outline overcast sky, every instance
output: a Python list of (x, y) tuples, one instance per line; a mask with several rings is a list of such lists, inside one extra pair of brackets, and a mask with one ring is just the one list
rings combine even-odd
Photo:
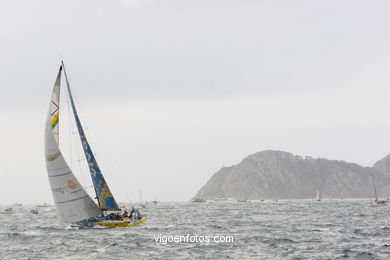
[[(104, 174), (118, 201), (137, 200), (141, 188), (144, 200), (189, 200), (221, 166), (238, 164), (246, 156), (262, 150), (284, 150), (300, 155), (345, 160), (369, 166), (390, 152), (390, 1), (289, 1), (264, 1), (166, 0), (162, 1), (136, 0), (108, 1), (0, 0), (0, 203), (21, 202), (52, 202), (45, 164), (43, 146), (44, 123), (55, 78), (61, 59), (65, 61), (81, 117)], [(61, 146), (69, 161), (77, 161), (80, 153), (78, 140), (67, 131), (67, 105), (63, 102)], [(70, 162), (81, 182), (88, 186), (89, 176), (75, 163)], [(71, 154), (68, 143), (73, 143)]]

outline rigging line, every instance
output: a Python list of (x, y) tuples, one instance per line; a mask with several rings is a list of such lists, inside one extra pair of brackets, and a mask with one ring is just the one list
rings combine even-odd
[[(94, 147), (94, 151), (102, 152), (103, 156), (99, 156), (96, 152), (93, 153), (97, 161), (99, 158), (99, 161), (103, 163), (99, 165), (99, 166), (102, 172), (105, 172), (105, 179), (110, 178), (111, 175), (106, 173), (109, 171), (106, 171), (104, 166), (107, 165), (107, 157), (109, 161), (110, 159), (111, 158), (107, 155), (106, 148), (102, 143), (100, 139), (101, 138), (98, 138), (96, 134), (88, 128), (85, 129), (85, 134), (89, 136), (90, 138), (88, 139), (91, 147)], [(119, 177), (117, 172), (118, 172), (113, 165), (113, 164), (110, 160), (109, 164), (114, 173), (116, 183), (119, 183), (121, 190), (123, 191), (122, 196), (124, 195), (126, 200), (130, 202), (130, 197), (125, 188), (123, 184), (124, 183)], [(110, 192), (113, 193), (113, 191)], [(101, 149), (98, 148), (100, 147)]]
[[(81, 153), (80, 149), (77, 149), (78, 146), (72, 143), (76, 141), (74, 135), (78, 133), (74, 128), (74, 124), (71, 123), (75, 120), (73, 119), (72, 121), (72, 113), (70, 101), (70, 97), (68, 94), (66, 100), (67, 101), (68, 115), (68, 120), (69, 124), (68, 128), (69, 132), (69, 148), (70, 154), (71, 168), (73, 169), (74, 164), (73, 153), (78, 154), (80, 155), (78, 157), (83, 156), (79, 154)], [(84, 186), (86, 186), (85, 172), (82, 169), (80, 162), (80, 160), (76, 160), (78, 161), (79, 171), (79, 175), (81, 178), (83, 187)]]
[(103, 149), (101, 150), (103, 151), (105, 160), (107, 160), (114, 173), (115, 179), (116, 177), (116, 182), (119, 182), (120, 186), (123, 191), (126, 198), (129, 203), (130, 201), (130, 197), (124, 185), (124, 182), (121, 180), (120, 175), (116, 168), (115, 168), (114, 164), (111, 159), (108, 152), (106, 152), (107, 150), (105, 146), (101, 140), (97, 135), (93, 135)]
[[(79, 120), (79, 118), (78, 113), (75, 108), (74, 100), (71, 93), (71, 90), (69, 80), (66, 71), (63, 61), (61, 61), (63, 70), (64, 72), (69, 98), (71, 102), (73, 113), (74, 119), (76, 122), (76, 118), (77, 116)], [(99, 198), (97, 189), (94, 185), (94, 187), (96, 198), (99, 208), (101, 208), (100, 201), (98, 198)], [(79, 133), (80, 135), (80, 132), (78, 128)]]
[[(83, 186), (86, 186), (85, 173), (82, 168), (81, 163), (80, 163), (82, 159), (79, 159), (78, 160), (77, 159), (78, 163), (81, 179), (82, 177), (82, 182)], [(81, 152), (79, 148), (79, 157), (83, 155), (80, 155), (80, 154), (82, 151)], [(83, 158), (84, 160), (86, 159), (84, 158)]]
[[(89, 124), (94, 129), (98, 129), (94, 124), (86, 120), (89, 118), (84, 117), (83, 120), (84, 126), (84, 130), (85, 134), (89, 136), (88, 143), (89, 141), (90, 146), (94, 148), (94, 151), (96, 151), (96, 148), (100, 147), (103, 149), (97, 149), (99, 153), (100, 152), (103, 151), (103, 156), (98, 156), (95, 152), (94, 154), (97, 160), (98, 157), (100, 159), (99, 160), (108, 158), (109, 164), (113, 170), (114, 171), (115, 181), (119, 183), (121, 188), (124, 192), (124, 194), (127, 200), (130, 201), (130, 197), (125, 188), (123, 184), (124, 183), (120, 178), (118, 172), (114, 166), (112, 162), (110, 157), (106, 151), (107, 150), (103, 143), (96, 132), (97, 131), (91, 131), (88, 126)], [(78, 104), (78, 112), (77, 112), (80, 118), (80, 109), (82, 112), (82, 110)], [(73, 94), (73, 100), (77, 105), (77, 101)], [(100, 165), (100, 169), (101, 167), (105, 165)], [(109, 177), (109, 175), (107, 176), (105, 177)], [(103, 169), (102, 172), (104, 172)]]
[[(91, 138), (88, 139), (89, 145), (95, 149), (92, 150), (96, 151), (97, 146), (94, 140), (96, 139), (99, 143), (99, 145), (103, 143), (99, 140), (97, 140), (101, 138), (96, 138), (97, 136), (90, 130), (88, 126), (91, 125), (89, 121), (87, 121), (87, 117), (82, 117), (83, 119), (83, 128), (86, 135), (88, 134)], [(105, 157), (108, 157), (109, 163), (114, 172), (114, 174), (116, 178), (116, 182), (119, 182), (120, 185), (125, 194), (124, 194), (127, 200), (130, 201), (130, 197), (125, 188), (122, 181), (119, 176), (117, 171), (109, 156), (107, 156), (107, 153), (104, 153)], [(75, 92), (75, 90), (70, 88), (70, 86), (65, 68), (64, 69), (64, 73), (67, 80), (68, 86), (75, 95), (72, 95), (73, 101), (77, 107), (77, 113), (79, 117), (80, 120), (82, 113), (83, 110), (80, 105), (77, 101), (77, 88)], [(103, 151), (106, 150), (104, 146), (102, 144)], [(97, 157), (98, 157), (95, 152), (94, 154), (96, 158)], [(102, 168), (102, 165), (100, 165), (100, 168)], [(99, 157), (100, 159), (103, 157)]]

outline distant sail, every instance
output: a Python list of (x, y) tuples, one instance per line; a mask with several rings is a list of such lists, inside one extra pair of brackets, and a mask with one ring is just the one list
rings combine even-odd
[(68, 223), (72, 223), (101, 215), (101, 211), (80, 184), (70, 169), (63, 156), (59, 148), (59, 111), (60, 91), (61, 75), (62, 67), (61, 65), (53, 90), (45, 128), (45, 147), (46, 163), (50, 185), (54, 200), (60, 215), (61, 221)]
[(375, 197), (375, 201), (378, 201), (378, 197), (376, 187), (374, 175), (372, 173), (372, 178), (374, 190)]
[(64, 72), (71, 103), (72, 108), (78, 130), (80, 138), (81, 143), (86, 157), (91, 175), (93, 182), (99, 205), (102, 210), (120, 210), (117, 203), (114, 198), (103, 176), (90, 146), (88, 142), (79, 118), (74, 102), (72, 94), (70, 88), (64, 64), (62, 64), (64, 68)]

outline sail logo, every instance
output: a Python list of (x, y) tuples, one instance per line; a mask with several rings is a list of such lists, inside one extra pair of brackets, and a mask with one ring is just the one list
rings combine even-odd
[(91, 161), (90, 163), (89, 161), (90, 171), (94, 178), (95, 176), (96, 178), (97, 173), (94, 167), (94, 165)]
[(52, 191), (56, 193), (59, 193), (63, 194), (64, 192), (64, 188), (63, 187), (59, 187), (57, 188), (52, 188)]
[(52, 129), (54, 129), (58, 123), (59, 119), (59, 113), (56, 113), (51, 121), (51, 125)]
[(94, 178), (95, 176), (96, 178), (97, 172), (95, 168), (95, 165), (92, 160), (92, 155), (91, 155), (89, 146), (85, 139), (82, 142), (83, 146), (87, 159), (91, 174)]
[(68, 183), (67, 181), (68, 186), (71, 190), (75, 190), (77, 188), (77, 184), (73, 181), (72, 180), (68, 180)]

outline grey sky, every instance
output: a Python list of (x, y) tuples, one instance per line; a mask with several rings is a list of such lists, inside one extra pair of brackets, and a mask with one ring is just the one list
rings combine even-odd
[[(223, 165), (236, 164), (247, 155), (265, 149), (285, 150), (301, 155), (339, 159), (370, 165), (390, 152), (390, 105), (388, 101), (390, 96), (390, 19), (388, 15), (390, 4), (386, 1), (103, 1), (0, 1), (0, 123), (0, 174), (2, 178), (0, 193), (3, 202), (36, 202), (51, 201), (43, 154), (43, 126), (50, 94), (61, 59), (65, 61), (84, 123), (114, 194), (122, 201), (126, 199), (122, 186), (126, 187), (132, 200), (138, 200), (138, 190), (142, 188), (144, 200), (187, 200)], [(123, 185), (119, 184), (111, 165), (115, 166)], [(63, 134), (64, 144), (69, 137)]]

